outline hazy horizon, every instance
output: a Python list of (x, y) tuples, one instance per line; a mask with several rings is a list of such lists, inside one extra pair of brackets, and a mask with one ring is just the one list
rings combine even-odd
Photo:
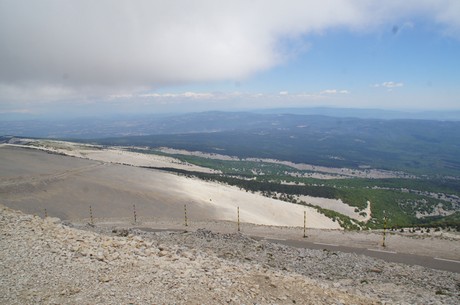
[[(45, 114), (16, 113), (14, 114), (0, 114), (0, 121), (5, 123), (9, 122), (46, 121), (60, 122), (73, 121), (83, 121), (89, 119), (108, 120), (110, 121), (119, 119), (123, 120), (138, 119), (154, 119), (160, 117), (174, 117), (182, 115), (205, 113), (238, 113), (271, 114), (323, 115), (321, 116), (379, 119), (410, 119), (460, 121), (460, 109), (441, 110), (433, 109), (395, 109), (363, 108), (355, 108), (351, 107), (347, 108), (321, 106), (319, 107), (286, 107), (235, 109), (198, 109), (188, 111), (187, 109), (172, 111), (163, 111), (139, 113), (137, 112), (131, 113), (127, 112), (123, 113), (117, 112), (93, 113), (83, 112), (55, 113), (49, 112)], [(3, 132), (0, 128), (0, 136)]]

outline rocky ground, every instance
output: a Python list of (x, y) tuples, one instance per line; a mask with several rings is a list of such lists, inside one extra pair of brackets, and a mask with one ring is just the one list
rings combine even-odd
[(61, 223), (56, 217), (43, 219), (0, 206), (0, 304), (246, 304), (458, 304), (460, 300), (460, 274), (385, 262), (367, 257), (336, 252), (292, 248), (254, 239), (241, 234), (218, 234), (205, 229), (191, 232), (147, 232), (134, 229), (82, 226)]

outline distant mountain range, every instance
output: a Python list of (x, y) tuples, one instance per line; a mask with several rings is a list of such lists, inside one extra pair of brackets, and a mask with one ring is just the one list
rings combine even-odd
[(285, 108), (261, 110), (255, 112), (260, 113), (275, 114), (279, 113), (288, 114), (319, 115), (338, 117), (361, 118), (384, 119), (406, 119), (429, 120), (454, 121), (460, 121), (460, 110), (440, 111), (416, 111), (412, 110), (403, 111), (393, 110), (371, 109), (346, 108), (315, 107), (317, 108)]
[(0, 118), (0, 135), (12, 135), (28, 137), (83, 139), (122, 136), (149, 135), (209, 132), (216, 132), (257, 128), (264, 128), (272, 123), (276, 124), (277, 117), (281, 115), (310, 116), (323, 116), (341, 118), (393, 120), (407, 119), (412, 120), (460, 121), (460, 111), (440, 111), (410, 112), (370, 109), (336, 108), (287, 108), (283, 109), (256, 110), (249, 112), (209, 112), (178, 114), (132, 115), (123, 115), (108, 117), (90, 117), (77, 119), (57, 120), (42, 120), (38, 119), (18, 120), (9, 119), (4, 116)]

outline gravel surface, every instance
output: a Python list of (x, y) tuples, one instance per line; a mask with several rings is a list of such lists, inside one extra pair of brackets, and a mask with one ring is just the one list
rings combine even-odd
[(431, 270), (427, 268), (389, 263), (367, 257), (337, 252), (291, 248), (235, 233), (231, 234), (214, 233), (205, 229), (192, 232), (147, 232), (136, 229), (109, 227), (76, 226), (71, 224), (64, 224), (57, 218), (42, 219), (0, 206), (0, 304), (382, 304), (460, 304), (460, 274)]

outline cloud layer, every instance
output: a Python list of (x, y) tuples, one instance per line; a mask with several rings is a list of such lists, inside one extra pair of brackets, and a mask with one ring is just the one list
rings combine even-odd
[(379, 88), (377, 87), (382, 87), (390, 89), (399, 87), (403, 87), (404, 85), (404, 83), (400, 82), (386, 81), (386, 82), (374, 84), (373, 87)]
[(65, 97), (74, 97), (80, 94), (97, 95), (112, 91), (126, 92), (156, 88), (166, 85), (225, 80), (242, 80), (258, 72), (269, 69), (289, 59), (302, 50), (302, 38), (312, 32), (318, 32), (337, 27), (345, 27), (354, 31), (367, 31), (398, 18), (422, 16), (442, 25), (447, 34), (460, 36), (460, 0), (390, 0), (386, 1), (342, 0), (310, 1), (300, 0), (280, 1), (261, 0), (249, 1), (241, 0), (225, 1), (205, 0), (189, 1), (167, 0), (74, 0), (0, 0), (0, 101), (43, 97), (50, 100)]

